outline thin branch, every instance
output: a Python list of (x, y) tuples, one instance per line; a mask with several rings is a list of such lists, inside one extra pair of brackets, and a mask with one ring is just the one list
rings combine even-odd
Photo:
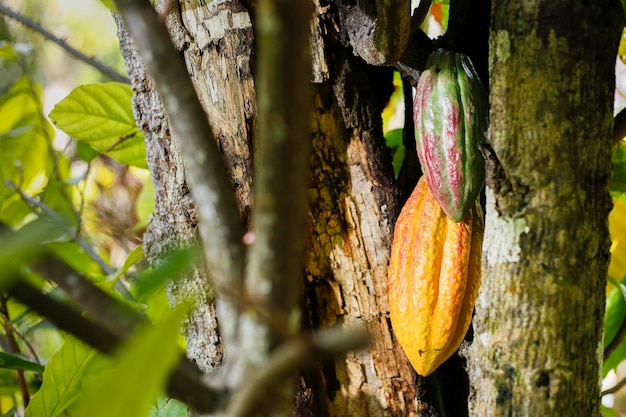
[(81, 306), (92, 319), (112, 333), (119, 337), (127, 337), (141, 324), (146, 322), (142, 316), (129, 306), (106, 293), (86, 278), (56, 258), (50, 256), (36, 263), (34, 268), (41, 276), (54, 283), (60, 288), (75, 302)]
[(19, 187), (9, 180), (5, 180), (5, 184), (11, 189), (17, 192), (22, 199), (31, 207), (40, 209), (44, 213), (51, 217), (65, 233), (73, 239), (90, 257), (94, 261), (98, 264), (107, 275), (114, 273), (115, 271), (105, 260), (101, 258), (87, 242), (79, 236), (74, 233), (72, 229), (66, 226), (66, 221), (56, 212), (40, 200), (34, 198), (24, 193)]
[[(30, 401), (30, 395), (27, 382), (24, 375), (24, 371), (20, 369), (16, 370), (17, 375), (18, 383), (24, 404), (25, 408)], [(15, 354), (19, 354), (21, 353), (16, 341), (14, 335), (12, 328), (9, 324), (10, 320), (5, 321), (5, 332), (10, 351), (11, 353)], [(7, 305), (6, 298), (4, 294), (0, 294), (0, 302), (3, 314), (8, 320), (8, 310)]]
[[(299, 330), (298, 322), (294, 323), (293, 316), (297, 315), (302, 283), (302, 259), (304, 251), (304, 241), (310, 147), (309, 116), (312, 100), (310, 88), (311, 56), (303, 51), (309, 51), (309, 21), (311, 14), (308, 2), (284, 2), (273, 0), (262, 0), (257, 3), (255, 26), (257, 30), (258, 63), (256, 80), (258, 89), (257, 145), (255, 154), (254, 191), (255, 206), (252, 216), (252, 243), (249, 250), (246, 274), (246, 293), (257, 305), (259, 310), (271, 318), (283, 330), (277, 333), (260, 317), (252, 317), (256, 322), (246, 335), (255, 341), (245, 345), (249, 357), (263, 363), (270, 350)], [(292, 51), (302, 51), (296, 55)]]
[[(97, 253), (90, 245), (71, 228), (66, 223), (65, 219), (55, 211), (40, 200), (29, 196), (26, 194), (10, 180), (5, 180), (5, 184), (10, 188), (16, 191), (25, 202), (32, 208), (37, 208), (51, 217), (62, 230), (84, 250), (93, 261), (97, 263), (106, 274), (111, 276), (116, 270), (112, 267), (101, 257)], [(115, 284), (115, 289), (123, 296), (127, 299), (132, 299), (134, 298), (119, 279)]]
[[(92, 347), (106, 354), (111, 354), (123, 339), (117, 336), (105, 328), (85, 318), (77, 311), (58, 301), (51, 298), (17, 277), (8, 292), (19, 301), (46, 318), (60, 329), (66, 331)], [(177, 399), (184, 402), (199, 412), (205, 413), (212, 412), (224, 406), (227, 397), (227, 393), (214, 390), (204, 385), (201, 379), (202, 374), (185, 356), (178, 364), (170, 376), (167, 386), (168, 394)]]
[(10, 17), (18, 21), (27, 27), (42, 35), (46, 38), (59, 46), (71, 55), (78, 59), (95, 68), (113, 80), (124, 83), (129, 84), (128, 78), (111, 68), (95, 59), (89, 57), (69, 45), (63, 40), (57, 37), (37, 23), (25, 16), (0, 3), (0, 13)]
[(35, 362), (42, 365), (41, 361), (38, 356), (34, 348), (30, 342), (19, 329), (17, 329), (8, 316), (4, 313), (1, 314), (3, 322), (4, 320), (5, 325), (9, 326), (12, 330), (27, 347)]
[(601, 396), (603, 396), (616, 393), (618, 391), (623, 387), (626, 385), (626, 378), (624, 378), (621, 380), (612, 387), (605, 390), (601, 392)]
[(275, 391), (300, 369), (312, 366), (317, 360), (325, 360), (339, 356), (351, 351), (365, 347), (369, 341), (368, 334), (364, 331), (355, 331), (347, 332), (338, 328), (321, 331), (316, 336), (310, 335), (296, 338), (283, 344), (273, 353), (268, 362), (251, 376), (247, 383), (232, 399), (227, 415), (231, 417), (245, 417), (255, 415), (261, 406), (270, 399), (275, 400)]

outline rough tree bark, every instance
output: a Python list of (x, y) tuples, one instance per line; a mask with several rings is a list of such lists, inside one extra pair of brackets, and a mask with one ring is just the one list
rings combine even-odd
[(609, 239), (607, 218), (611, 205), (609, 193), (614, 65), (623, 13), (617, 1), (586, 2), (570, 1), (502, 1), (492, 8), (490, 55), (491, 150), (486, 150), (488, 168), (483, 280), (474, 321), (475, 336), (470, 355), (470, 379), (473, 389), (470, 405), (471, 415), (480, 416), (595, 416), (599, 415), (599, 393), (605, 282), (608, 260)]
[[(622, 12), (617, 1), (600, 2), (501, 2), (492, 9), (491, 50), (491, 145), (486, 147), (488, 166), (484, 283), (478, 303), (475, 341), (469, 354), (473, 415), (595, 415), (598, 410), (599, 345), (604, 304), (604, 275), (607, 267), (610, 154), (612, 71)], [(305, 258), (304, 327), (308, 330), (336, 325), (346, 329), (365, 326), (373, 336), (371, 346), (305, 373), (300, 381), (295, 415), (424, 416), (436, 415), (421, 391), (424, 381), (415, 377), (393, 335), (387, 318), (386, 275), (393, 223), (398, 212), (400, 198), (382, 136), (380, 114), (390, 91), (391, 69), (383, 67), (401, 57), (408, 33), (408, 0), (316, 1), (311, 26), (313, 67), (312, 170), (309, 189), (308, 248)], [(254, 145), (256, 94), (254, 83), (254, 2), (218, 0), (208, 1), (162, 2), (174, 6), (166, 15), (173, 40), (183, 57), (225, 159), (243, 218), (251, 204), (251, 156)], [(152, 85), (123, 30), (119, 33), (135, 95), (137, 118), (144, 132), (156, 194), (155, 214), (146, 237), (145, 247), (149, 261), (156, 263), (170, 247), (195, 242), (197, 210), (190, 198), (181, 158), (170, 136), (167, 119)], [(202, 301), (186, 323), (189, 354), (205, 372), (216, 368), (223, 357), (219, 337), (225, 337), (217, 322), (233, 317), (216, 317), (206, 273), (197, 271), (181, 283), (184, 293), (193, 293)], [(481, 47), (468, 43), (465, 29), (440, 41), (451, 49), (471, 53)], [(469, 2), (459, 1), (451, 16), (451, 26), (471, 26)], [(574, 304), (581, 314), (570, 314)]]
[[(338, 325), (346, 328), (365, 327), (372, 333), (372, 346), (368, 350), (354, 353), (303, 376), (300, 389), (309, 400), (298, 402), (300, 416), (312, 412), (316, 415), (415, 415), (429, 406), (416, 400), (411, 367), (393, 337), (387, 317), (386, 273), (393, 223), (399, 209), (389, 156), (384, 144), (380, 114), (391, 90), (391, 70), (372, 67), (353, 55), (350, 40), (361, 41), (371, 33), (362, 29), (368, 26), (376, 36), (362, 53), (379, 63), (395, 60), (402, 52), (408, 33), (409, 12), (408, 2), (400, 0), (399, 19), (384, 20), (393, 32), (377, 25), (371, 13), (383, 15), (384, 7), (362, 10), (347, 4), (317, 4), (312, 23), (314, 102), (312, 173), (309, 192), (309, 223), (310, 237), (305, 264), (307, 279), (304, 302), (307, 315), (305, 327), (315, 329)], [(182, 54), (227, 163), (243, 216), (251, 204), (250, 154), (253, 147), (254, 118), (256, 109), (253, 78), (253, 18), (243, 2), (234, 1), (185, 2), (168, 13), (168, 26), (175, 44)], [(170, 134), (167, 119), (153, 85), (133, 48), (128, 35), (120, 24), (120, 40), (135, 93), (135, 108), (140, 126), (146, 135), (147, 154), (155, 187), (155, 212), (146, 235), (145, 250), (149, 260), (156, 264), (170, 247), (195, 243), (197, 210), (188, 193), (182, 160)], [(202, 301), (187, 322), (188, 355), (205, 371), (213, 370), (221, 361), (220, 335), (206, 275), (203, 271), (196, 271), (171, 292), (173, 299), (180, 293), (195, 293)]]

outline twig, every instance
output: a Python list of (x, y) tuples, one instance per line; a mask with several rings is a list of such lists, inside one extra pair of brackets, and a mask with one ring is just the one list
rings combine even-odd
[(605, 396), (606, 395), (615, 393), (621, 389), (622, 387), (626, 385), (626, 378), (624, 378), (621, 380), (612, 387), (605, 390), (601, 392), (601, 396)]
[(51, 217), (65, 233), (69, 235), (90, 257), (94, 261), (98, 264), (107, 275), (114, 273), (115, 271), (107, 262), (98, 255), (95, 251), (86, 241), (76, 234), (66, 225), (66, 221), (56, 212), (40, 200), (31, 197), (23, 192), (19, 187), (9, 180), (5, 180), (5, 184), (19, 194), (22, 199), (32, 207), (40, 209), (43, 212)]
[[(9, 289), (9, 293), (19, 301), (46, 318), (60, 329), (73, 335), (85, 343), (106, 354), (111, 354), (123, 339), (117, 336), (105, 328), (85, 318), (77, 311), (58, 301), (51, 298), (25, 282), (17, 278)], [(217, 391), (205, 386), (201, 380), (202, 374), (187, 358), (182, 358), (170, 376), (167, 386), (168, 394), (184, 402), (199, 412), (206, 413), (212, 412), (223, 406), (228, 396), (225, 392)]]
[(285, 343), (274, 351), (268, 362), (251, 377), (247, 384), (233, 397), (227, 415), (231, 417), (243, 417), (255, 415), (261, 405), (270, 398), (275, 399), (273, 393), (287, 379), (292, 376), (300, 369), (312, 366), (317, 361), (337, 357), (353, 350), (365, 347), (369, 341), (368, 334), (364, 331), (355, 331), (347, 332), (338, 328), (321, 331), (314, 336), (299, 337)]
[(40, 275), (58, 285), (69, 297), (83, 308), (92, 319), (112, 333), (119, 337), (128, 337), (141, 323), (145, 323), (143, 317), (127, 304), (122, 303), (99, 288), (86, 278), (56, 258), (50, 256), (38, 262), (34, 267)]
[[(34, 208), (37, 208), (51, 217), (62, 230), (84, 250), (94, 262), (96, 262), (107, 275), (112, 275), (115, 271), (103, 258), (99, 256), (91, 246), (68, 226), (65, 220), (55, 211), (40, 200), (31, 197), (26, 194), (10, 180), (5, 180), (5, 184), (10, 188), (16, 191), (24, 201)], [(115, 284), (115, 289), (127, 299), (133, 299), (132, 295), (119, 279)]]
[(18, 330), (9, 318), (7, 314), (1, 312), (1, 316), (5, 324), (9, 326), (12, 330), (20, 339), (25, 344), (36, 363), (42, 364), (34, 348), (28, 339), (24, 335), (21, 331)]
[(59, 46), (71, 55), (80, 60), (95, 68), (113, 80), (124, 83), (129, 84), (128, 78), (119, 73), (115, 70), (100, 62), (95, 59), (89, 57), (69, 45), (63, 40), (57, 37), (37, 23), (23, 15), (0, 3), (0, 13), (10, 17), (20, 22), (29, 28), (42, 35), (46, 38)]
[[(254, 210), (252, 216), (252, 235), (254, 239), (249, 249), (246, 274), (246, 294), (283, 330), (277, 333), (260, 318), (248, 336), (255, 340), (244, 347), (253, 351), (249, 356), (264, 362), (271, 348), (290, 338), (300, 327), (292, 319), (298, 310), (302, 283), (302, 268), (307, 200), (307, 188), (311, 142), (309, 130), (309, 117), (312, 101), (310, 85), (311, 58), (307, 52), (294, 55), (293, 51), (309, 51), (309, 21), (311, 14), (308, 2), (267, 0), (259, 0), (256, 7), (257, 74), (256, 78), (258, 99), (257, 136), (254, 166)], [(283, 385), (294, 387), (287, 381), (282, 381)]]
[[(30, 395), (28, 385), (25, 380), (24, 371), (20, 369), (16, 370), (17, 375), (18, 383), (24, 404), (25, 408), (30, 401)], [(20, 354), (20, 350), (15, 339), (12, 327), (7, 323), (11, 320), (7, 320), (5, 323), (5, 333), (9, 347), (11, 353), (16, 354)], [(4, 316), (8, 318), (8, 311), (5, 294), (0, 294), (0, 302), (3, 313)]]

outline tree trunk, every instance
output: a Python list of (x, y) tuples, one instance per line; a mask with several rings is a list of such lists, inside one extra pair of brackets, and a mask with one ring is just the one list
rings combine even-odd
[(492, 8), (490, 66), (491, 142), (486, 151), (488, 170), (487, 175), (483, 281), (476, 307), (474, 343), (469, 354), (469, 370), (472, 387), (470, 414), (477, 416), (599, 416), (601, 348), (606, 276), (609, 254), (608, 214), (611, 204), (608, 188), (611, 172), (611, 138), (614, 83), (614, 64), (623, 15), (618, 1), (589, 2), (561, 1), (503, 1)]
[[(415, 393), (412, 384), (411, 368), (392, 336), (388, 315), (386, 275), (394, 222), (399, 210), (397, 189), (394, 183), (389, 154), (385, 147), (380, 114), (390, 92), (391, 70), (368, 66), (353, 56), (348, 48), (336, 44), (331, 58), (328, 49), (314, 50), (315, 71), (319, 76), (315, 84), (315, 116), (313, 124), (313, 146), (312, 175), (309, 193), (310, 207), (310, 241), (305, 264), (307, 275), (306, 292), (310, 326), (315, 328), (339, 325), (347, 329), (366, 325), (372, 336), (372, 344), (368, 350), (354, 353), (328, 364), (304, 378), (313, 388), (313, 415), (345, 416), (412, 415), (416, 412)], [(313, 35), (320, 44), (326, 45), (339, 42), (340, 35), (333, 28), (339, 21), (340, 15), (322, 12), (315, 20), (315, 31)]]
[[(309, 235), (305, 266), (306, 278), (304, 300), (307, 330), (336, 326), (348, 329), (364, 327), (373, 335), (369, 349), (349, 354), (304, 374), (301, 380), (295, 415), (340, 415), (379, 416), (434, 415), (431, 407), (416, 397), (412, 369), (393, 336), (388, 319), (386, 275), (394, 222), (399, 210), (399, 194), (394, 183), (390, 157), (383, 138), (380, 114), (391, 91), (391, 69), (372, 67), (353, 55), (350, 39), (361, 40), (369, 34), (359, 26), (377, 23), (355, 8), (339, 2), (323, 6), (317, 2), (312, 22), (314, 109), (312, 128), (313, 151), (309, 195)], [(224, 156), (244, 219), (251, 204), (251, 160), (256, 110), (253, 71), (253, 11), (246, 9), (244, 2), (234, 1), (183, 2), (179, 11), (175, 6), (167, 16), (168, 26), (175, 44), (181, 52)], [(170, 135), (167, 119), (153, 86), (122, 27), (120, 38), (128, 70), (135, 92), (135, 108), (140, 126), (145, 133), (148, 159), (155, 187), (155, 212), (146, 235), (144, 248), (151, 263), (157, 263), (170, 247), (195, 243), (197, 210), (190, 198), (181, 157)], [(187, 321), (188, 355), (206, 372), (216, 369), (222, 359), (219, 328), (205, 271), (197, 271), (171, 290), (172, 300), (178, 300), (177, 294), (196, 294), (202, 301)], [(395, 36), (379, 51), (361, 48), (361, 53), (382, 62), (396, 59), (405, 44)], [(408, 2), (401, 1), (407, 10), (402, 24), (386, 21), (395, 31), (408, 31)], [(372, 33), (386, 33), (378, 26)]]

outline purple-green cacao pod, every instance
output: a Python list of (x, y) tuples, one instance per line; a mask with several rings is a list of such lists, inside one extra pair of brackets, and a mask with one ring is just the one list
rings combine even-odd
[(445, 213), (456, 222), (463, 220), (471, 209), (483, 184), (485, 175), (484, 160), (478, 146), (479, 142), (484, 139), (487, 126), (487, 97), (483, 86), (469, 57), (465, 55), (440, 49), (428, 58), (426, 68), (420, 76), (417, 87), (414, 102), (415, 133), (418, 157), (431, 192)]

